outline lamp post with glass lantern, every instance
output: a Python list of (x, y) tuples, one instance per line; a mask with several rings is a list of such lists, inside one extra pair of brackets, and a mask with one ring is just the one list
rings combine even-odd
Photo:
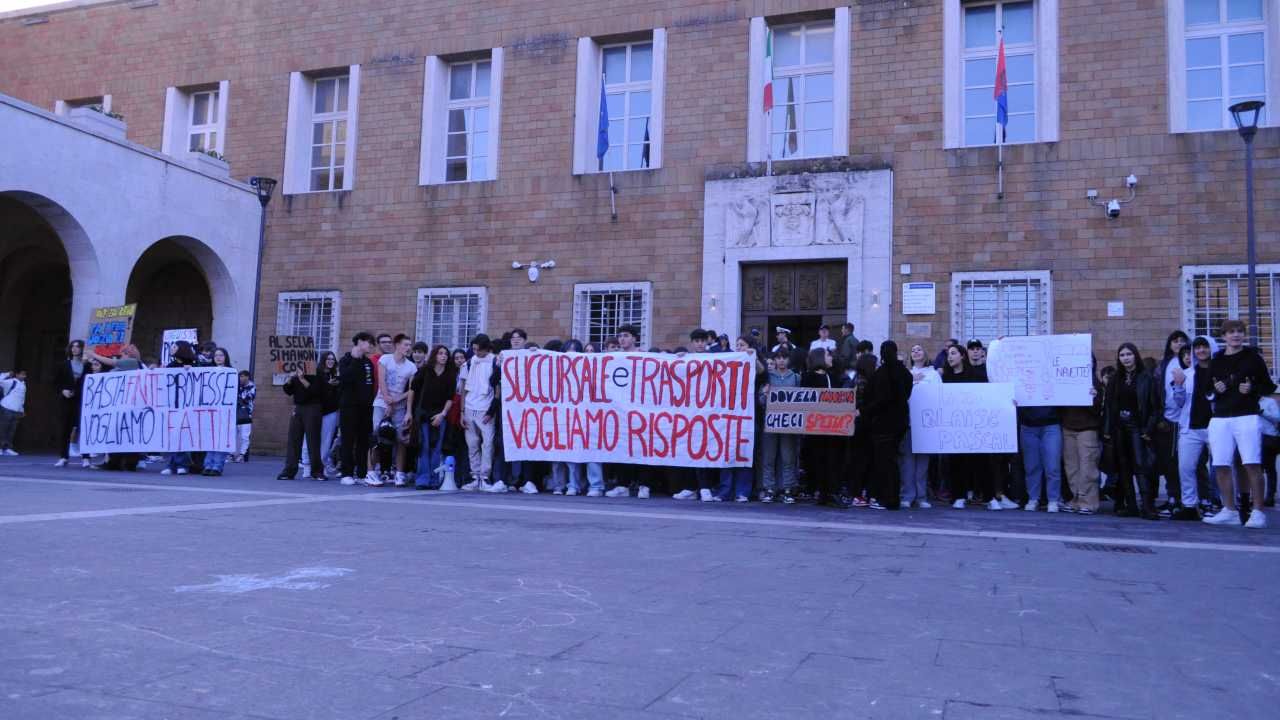
[(1249, 329), (1250, 342), (1253, 347), (1259, 347), (1259, 329), (1257, 315), (1256, 251), (1255, 232), (1253, 174), (1253, 140), (1258, 128), (1259, 114), (1266, 103), (1256, 100), (1235, 103), (1228, 108), (1246, 147), (1246, 162), (1245, 166), (1246, 182), (1247, 248), (1248, 283)]
[(261, 208), (259, 240), (255, 282), (249, 363), (248, 369), (251, 377), (253, 377), (256, 357), (256, 344), (259, 316), (263, 257), (265, 246), (266, 210), (278, 181), (273, 178), (254, 176), (249, 179), (249, 184), (255, 188)]

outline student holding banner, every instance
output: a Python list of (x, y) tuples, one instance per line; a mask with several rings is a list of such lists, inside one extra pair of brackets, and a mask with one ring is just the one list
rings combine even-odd
[[(899, 502), (901, 506), (911, 507), (914, 503), (917, 508), (928, 509), (932, 507), (928, 500), (928, 478), (931, 455), (912, 453), (912, 440), (909, 422), (899, 448), (899, 470), (902, 484)], [(930, 359), (922, 345), (916, 343), (910, 347), (910, 365), (908, 369), (911, 375), (913, 385), (940, 383), (942, 378), (930, 363)]]
[[(809, 450), (810, 465), (807, 469), (813, 480), (819, 503), (843, 509), (851, 507), (842, 490), (841, 474), (844, 467), (844, 451), (845, 441), (841, 438), (822, 435), (808, 435), (804, 441)], [(807, 370), (802, 376), (801, 387), (823, 389), (831, 389), (840, 387), (830, 374), (833, 353), (820, 347), (809, 352)], [(775, 348), (775, 352), (789, 352), (789, 350)]]
[(1104, 389), (1097, 376), (1096, 357), (1091, 364), (1091, 374), (1094, 387), (1093, 404), (1088, 406), (1068, 406), (1061, 409), (1061, 420), (1065, 471), (1072, 498), (1064, 509), (1068, 512), (1090, 515), (1096, 513), (1099, 507), (1099, 462), (1101, 458), (1101, 445), (1099, 436)]
[[(204, 455), (202, 475), (216, 477), (221, 476), (230, 453), (215, 451), (206, 451)], [(225, 348), (216, 347), (211, 354), (211, 365), (214, 367), (232, 369), (229, 353)]]
[[(791, 434), (764, 432), (757, 435), (762, 467), (762, 488), (759, 501), (772, 504), (780, 494), (783, 504), (796, 503), (795, 493), (797, 460), (797, 446), (798, 436)], [(768, 373), (767, 382), (761, 392), (766, 395), (771, 389), (796, 388), (800, 386), (801, 377), (789, 369), (790, 357), (788, 353), (776, 353), (771, 360), (771, 368)]]

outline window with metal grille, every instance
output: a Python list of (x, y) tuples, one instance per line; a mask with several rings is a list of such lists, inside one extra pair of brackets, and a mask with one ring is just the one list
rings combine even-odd
[[(1247, 266), (1188, 266), (1183, 268), (1183, 325), (1192, 336), (1201, 335), (1215, 338), (1221, 345), (1221, 324), (1228, 319), (1248, 320), (1248, 295)], [(1260, 348), (1273, 377), (1280, 377), (1277, 360), (1280, 355), (1280, 343), (1276, 340), (1280, 332), (1280, 324), (1276, 316), (1274, 300), (1280, 289), (1280, 263), (1256, 266), (1257, 297), (1257, 313)]]
[(616, 337), (619, 326), (630, 324), (639, 328), (641, 335), (636, 341), (641, 348), (651, 343), (651, 311), (652, 295), (651, 282), (613, 284), (607, 283), (577, 284), (574, 291), (574, 336), (586, 343), (593, 343), (600, 347), (608, 340)]
[(338, 333), (340, 328), (340, 313), (341, 293), (336, 291), (316, 291), (312, 292), (288, 292), (279, 294), (276, 334), (281, 335), (313, 337), (317, 349), (321, 351), (328, 350), (339, 353)]
[(1005, 336), (1018, 336), (1048, 334), (1052, 333), (1052, 304), (1050, 275), (1048, 271), (969, 273), (953, 273), (952, 278), (952, 336), (966, 340), (976, 338), (986, 341)]
[(482, 287), (464, 287), (460, 288), (419, 288), (416, 330), (417, 339), (430, 345), (443, 344), (452, 349), (469, 348), (471, 340), (485, 328), (487, 304), (487, 290)]

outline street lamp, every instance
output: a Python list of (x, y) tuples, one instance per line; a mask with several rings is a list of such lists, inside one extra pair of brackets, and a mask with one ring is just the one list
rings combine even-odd
[(1250, 342), (1253, 347), (1259, 347), (1259, 329), (1257, 319), (1257, 296), (1253, 174), (1253, 139), (1257, 132), (1259, 116), (1265, 103), (1257, 100), (1239, 102), (1229, 107), (1231, 113), (1238, 130), (1246, 145), (1246, 185), (1247, 241), (1249, 327)]
[(253, 378), (256, 358), (256, 343), (259, 315), (263, 257), (265, 245), (266, 217), (266, 209), (271, 200), (278, 181), (273, 178), (254, 176), (249, 179), (249, 184), (255, 188), (261, 208), (259, 242), (257, 261), (251, 332), (251, 339), (248, 370)]

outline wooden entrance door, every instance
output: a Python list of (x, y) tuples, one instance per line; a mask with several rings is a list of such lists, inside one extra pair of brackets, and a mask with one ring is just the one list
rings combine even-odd
[(825, 323), (831, 326), (831, 337), (839, 338), (838, 326), (848, 317), (847, 294), (848, 265), (846, 261), (809, 262), (746, 264), (742, 266), (741, 288), (742, 328), (744, 334), (757, 327), (770, 348), (774, 342), (774, 327), (781, 325), (794, 331), (790, 339), (799, 347), (807, 348), (809, 343), (818, 337), (818, 326)]

